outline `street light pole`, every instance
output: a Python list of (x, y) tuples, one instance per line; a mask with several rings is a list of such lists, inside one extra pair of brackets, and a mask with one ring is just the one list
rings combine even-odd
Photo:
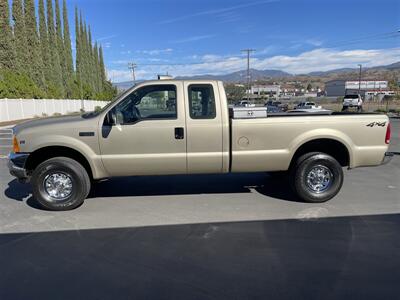
[(362, 70), (362, 66), (361, 64), (357, 65), (359, 66), (359, 86), (358, 95), (360, 95), (361, 91), (361, 78)]
[(246, 52), (247, 54), (247, 101), (249, 101), (250, 95), (251, 84), (250, 77), (250, 55), (251, 53), (257, 51), (254, 49), (243, 49), (245, 50), (241, 50), (241, 52)]
[(128, 68), (132, 71), (133, 80), (133, 84), (135, 84), (136, 80), (135, 73), (135, 69), (137, 66), (137, 64), (136, 64), (132, 62), (128, 64)]

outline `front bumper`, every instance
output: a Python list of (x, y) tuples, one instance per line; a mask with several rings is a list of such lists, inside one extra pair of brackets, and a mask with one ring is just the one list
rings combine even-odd
[(8, 157), (8, 166), (10, 174), (15, 177), (21, 182), (29, 182), (30, 178), (25, 168), (25, 163), (28, 157), (29, 157), (29, 153), (10, 153)]

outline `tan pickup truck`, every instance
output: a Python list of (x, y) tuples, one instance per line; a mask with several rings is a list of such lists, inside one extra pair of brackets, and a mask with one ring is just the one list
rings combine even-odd
[(75, 208), (83, 203), (90, 190), (92, 181), (118, 176), (181, 174), (205, 174), (220, 173), (289, 171), (293, 189), (300, 199), (309, 202), (321, 202), (329, 200), (339, 192), (343, 182), (342, 167), (379, 166), (392, 155), (387, 152), (390, 138), (390, 125), (387, 116), (379, 114), (323, 113), (287, 113), (267, 114), (260, 108), (228, 108), (223, 82), (207, 80), (161, 80), (145, 82), (130, 89), (100, 111), (81, 115), (42, 119), (27, 122), (14, 127), (14, 150), (9, 156), (10, 173), (24, 182), (31, 182), (34, 197), (43, 207), (53, 210), (66, 210)]

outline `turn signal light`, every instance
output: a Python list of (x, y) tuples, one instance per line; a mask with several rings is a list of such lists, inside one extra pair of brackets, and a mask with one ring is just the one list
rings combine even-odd
[(391, 134), (391, 124), (389, 123), (387, 127), (385, 139), (385, 143), (388, 144), (390, 144)]
[(21, 152), (20, 149), (20, 147), (17, 139), (14, 135), (13, 140), (13, 151), (14, 153), (18, 153)]

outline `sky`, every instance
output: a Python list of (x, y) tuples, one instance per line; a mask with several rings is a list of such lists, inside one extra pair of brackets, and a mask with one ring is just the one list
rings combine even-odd
[(114, 83), (133, 79), (127, 65), (130, 61), (137, 64), (136, 74), (138, 79), (154, 79), (156, 75), (169, 73), (174, 76), (212, 74), (223, 74), (246, 69), (246, 59), (242, 49), (251, 48), (257, 50), (252, 54), (251, 67), (257, 69), (275, 69), (297, 74), (348, 67), (357, 67), (357, 63), (367, 67), (389, 64), (400, 60), (400, 1), (396, 0), (335, 0), (166, 0), (67, 0), (71, 27), (74, 23), (73, 14), (75, 4), (81, 9), (86, 21), (91, 25), (93, 38), (103, 45), (108, 76)]

